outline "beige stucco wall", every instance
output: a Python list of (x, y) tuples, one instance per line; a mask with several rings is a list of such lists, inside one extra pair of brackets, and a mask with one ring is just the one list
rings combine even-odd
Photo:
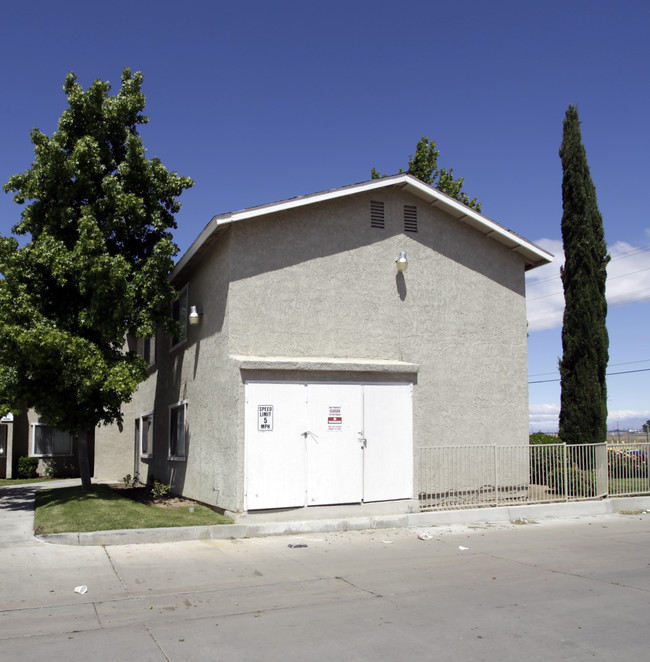
[[(234, 438), (237, 420), (234, 414), (237, 394), (233, 384), (233, 368), (228, 361), (227, 328), (229, 242), (227, 233), (203, 258), (201, 263), (174, 285), (179, 289), (188, 285), (188, 306), (197, 305), (202, 312), (201, 324), (197, 326), (188, 325), (188, 341), (170, 350), (170, 340), (161, 334), (157, 337), (156, 361), (149, 378), (141, 384), (132, 401), (123, 407), (124, 425), (121, 434), (115, 425), (100, 429), (97, 436), (97, 478), (118, 480), (128, 473), (133, 474), (136, 460), (141, 482), (154, 478), (174, 485), (173, 491), (230, 510), (236, 509), (238, 484), (234, 467), (244, 463), (239, 458), (240, 450)], [(169, 406), (182, 401), (187, 402), (186, 461), (168, 460)], [(154, 411), (153, 458), (134, 458), (135, 438), (135, 418)]]
[[(169, 353), (168, 340), (158, 340), (158, 364), (126, 409), (123, 434), (114, 427), (98, 431), (97, 458), (98, 476), (118, 478), (133, 471), (134, 417), (154, 409), (154, 458), (139, 466), (189, 496), (234, 512), (242, 509), (244, 489), (244, 383), (246, 379), (304, 379), (364, 381), (414, 381), (414, 446), (500, 443), (525, 444), (528, 439), (528, 408), (523, 258), (409, 194), (390, 188), (238, 222), (225, 230), (175, 284), (179, 287), (189, 284), (188, 305), (197, 305), (203, 314), (200, 326), (190, 328), (186, 344)], [(168, 405), (187, 400), (188, 441), (186, 462), (167, 461)], [(241, 369), (243, 357), (324, 358), (317, 372)], [(338, 359), (363, 362), (380, 360), (417, 366), (417, 370), (388, 373), (327, 371), (328, 362)], [(370, 228), (369, 200), (385, 201), (386, 229)], [(415, 235), (403, 232), (403, 204), (418, 206), (419, 231)], [(410, 266), (404, 275), (396, 275), (395, 258), (406, 250)]]
[[(245, 355), (384, 359), (418, 364), (420, 368), (414, 393), (415, 442), (418, 446), (493, 443), (527, 443), (528, 419), (524, 269), (522, 257), (406, 193), (394, 194), (387, 190), (380, 195), (359, 195), (349, 200), (322, 204), (282, 214), (280, 218), (241, 223), (233, 229), (230, 335), (230, 354)], [(385, 200), (386, 229), (372, 229), (369, 222), (369, 199)], [(418, 206), (419, 233), (403, 233), (403, 204)], [(400, 251), (406, 251), (410, 265), (404, 277), (396, 275), (394, 262)]]

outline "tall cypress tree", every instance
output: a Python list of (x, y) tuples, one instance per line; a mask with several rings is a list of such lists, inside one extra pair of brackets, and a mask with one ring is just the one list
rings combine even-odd
[(606, 248), (602, 218), (597, 206), (595, 187), (590, 175), (585, 150), (582, 143), (577, 109), (570, 105), (564, 119), (562, 144), (559, 152), (563, 169), (562, 195), (563, 201), (562, 231), (565, 259), (561, 274), (564, 289), (565, 307), (562, 334), (563, 357), (560, 362), (561, 390), (561, 407), (559, 423), (560, 438), (567, 443), (595, 443), (605, 441), (607, 433), (607, 404), (606, 373), (609, 343), (606, 322), (607, 305), (605, 293), (606, 283), (606, 266), (610, 259)]

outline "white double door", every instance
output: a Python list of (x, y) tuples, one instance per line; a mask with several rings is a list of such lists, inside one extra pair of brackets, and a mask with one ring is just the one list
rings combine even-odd
[(337, 504), (412, 498), (413, 486), (412, 384), (271, 383), (249, 382), (246, 386), (246, 510), (312, 505)]

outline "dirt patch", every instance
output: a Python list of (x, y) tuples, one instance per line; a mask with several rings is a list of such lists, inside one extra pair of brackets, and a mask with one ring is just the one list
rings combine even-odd
[(154, 498), (149, 487), (145, 486), (125, 487), (126, 486), (116, 484), (109, 487), (121, 496), (146, 505), (161, 508), (169, 508), (174, 509), (181, 508), (196, 507), (202, 505), (195, 501), (182, 497), (174, 495), (170, 495), (157, 498)]

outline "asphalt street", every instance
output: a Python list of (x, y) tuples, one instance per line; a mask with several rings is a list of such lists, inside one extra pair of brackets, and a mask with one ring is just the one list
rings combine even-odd
[[(0, 657), (4, 660), (69, 660), (73, 659), (158, 661), (245, 660), (455, 660), (580, 660), (645, 659), (648, 653), (648, 616), (650, 604), (650, 516), (640, 512), (535, 522), (407, 528), (238, 539), (131, 545), (82, 546), (52, 545), (33, 538), (29, 533), (0, 542)], [(84, 595), (73, 591), (80, 584), (88, 587)]]

